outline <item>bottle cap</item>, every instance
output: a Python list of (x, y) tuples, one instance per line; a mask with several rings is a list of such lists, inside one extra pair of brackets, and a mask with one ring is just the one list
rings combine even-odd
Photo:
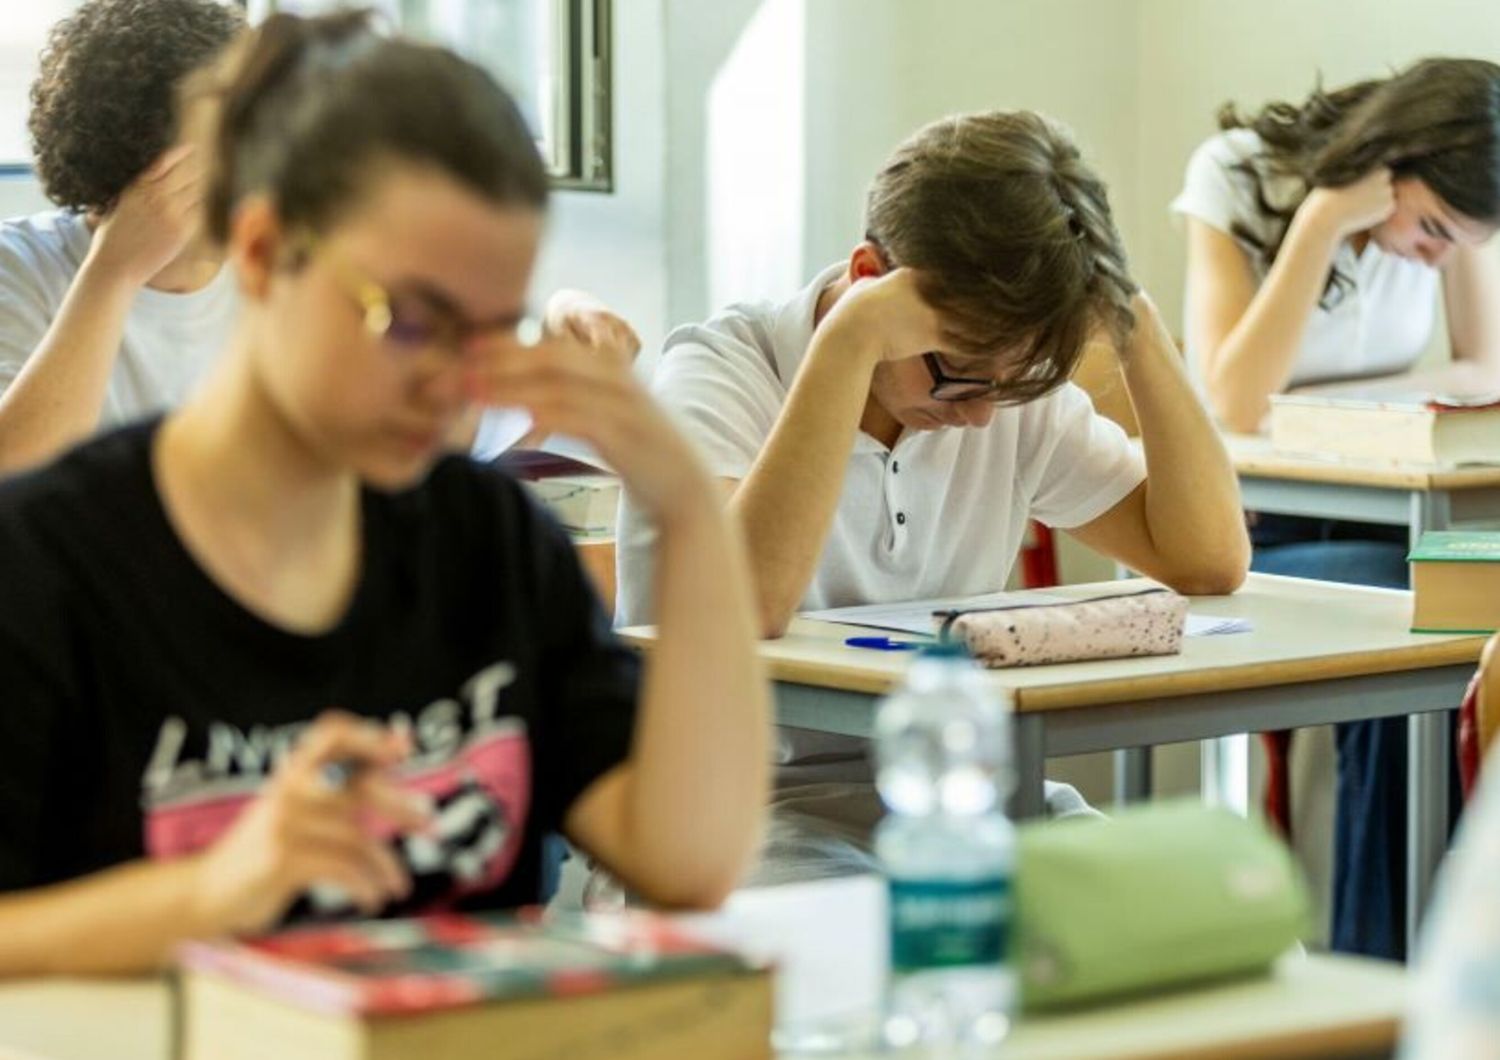
[(931, 644), (924, 645), (918, 654), (920, 658), (947, 659), (970, 659), (970, 654), (963, 641), (944, 639)]

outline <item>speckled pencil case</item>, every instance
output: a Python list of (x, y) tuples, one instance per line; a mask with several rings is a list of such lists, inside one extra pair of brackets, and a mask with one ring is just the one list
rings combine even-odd
[(963, 641), (972, 655), (988, 669), (1098, 659), (1175, 654), (1180, 653), (1189, 603), (1188, 599), (1163, 588), (1077, 601), (940, 613), (943, 637)]

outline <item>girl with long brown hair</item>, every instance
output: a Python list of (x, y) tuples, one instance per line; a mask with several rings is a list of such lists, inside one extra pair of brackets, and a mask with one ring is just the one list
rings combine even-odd
[[(1477, 60), (1431, 58), (1385, 78), (1314, 93), (1302, 103), (1272, 103), (1250, 117), (1227, 105), (1220, 114), (1221, 131), (1195, 151), (1173, 210), (1186, 217), (1188, 237), (1186, 343), (1210, 405), (1224, 426), (1244, 433), (1260, 428), (1271, 395), (1303, 384), (1405, 372), (1412, 368), (1433, 337), (1441, 300), (1453, 359), (1500, 376), (1500, 266), (1483, 247), (1500, 223), (1500, 66)], [(1405, 720), (1340, 725), (1332, 943), (1335, 948), (1395, 957), (1403, 953)], [(1405, 588), (1406, 529), (1260, 514), (1252, 517), (1253, 570)], [(1274, 767), (1285, 766), (1286, 735), (1269, 739)]]

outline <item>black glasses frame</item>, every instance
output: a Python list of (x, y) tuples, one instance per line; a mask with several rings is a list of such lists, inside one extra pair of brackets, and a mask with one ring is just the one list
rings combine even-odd
[(956, 402), (980, 399), (997, 400), (1001, 392), (1001, 384), (993, 378), (982, 378), (951, 376), (944, 371), (936, 353), (928, 352), (921, 355), (933, 381), (928, 396), (937, 401)]

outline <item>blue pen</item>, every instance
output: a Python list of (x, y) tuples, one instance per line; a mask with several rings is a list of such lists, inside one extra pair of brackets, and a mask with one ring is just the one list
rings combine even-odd
[(897, 651), (914, 650), (922, 646), (918, 642), (898, 641), (882, 636), (857, 636), (846, 639), (844, 643), (848, 647), (869, 649), (883, 651)]

